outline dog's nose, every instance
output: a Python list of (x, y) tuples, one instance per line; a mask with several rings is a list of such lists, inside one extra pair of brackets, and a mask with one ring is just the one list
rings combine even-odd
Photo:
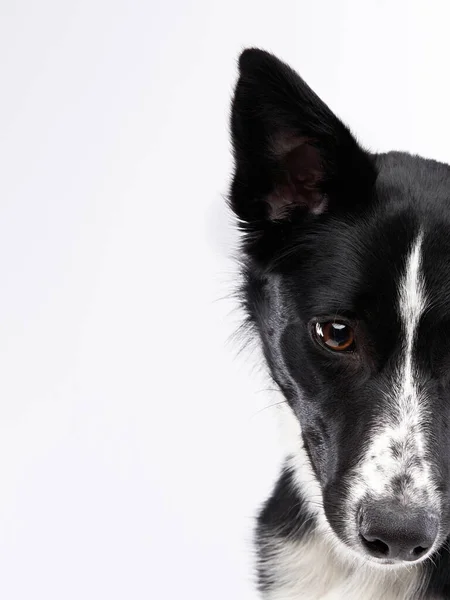
[(418, 508), (411, 510), (397, 503), (389, 502), (378, 502), (365, 505), (362, 511), (362, 519), (360, 525), (360, 536), (367, 551), (374, 557), (402, 561), (414, 561), (425, 555), (432, 546), (438, 533), (439, 522), (437, 516), (424, 509)]

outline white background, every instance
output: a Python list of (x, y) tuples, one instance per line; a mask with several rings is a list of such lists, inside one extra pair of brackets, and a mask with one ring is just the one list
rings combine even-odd
[(232, 295), (237, 280), (232, 256), (237, 243), (224, 202), (231, 168), (227, 127), (238, 52), (247, 45), (260, 45), (290, 62), (371, 149), (405, 149), (450, 161), (450, 115), (449, 50), (447, 2), (378, 1), (254, 2), (93, 0), (65, 2), (0, 0), (0, 598), (7, 600), (175, 599), (253, 600), (250, 541), (255, 508), (266, 496), (277, 471), (280, 453), (267, 381), (260, 371), (258, 353), (241, 352), (232, 335), (240, 321)]

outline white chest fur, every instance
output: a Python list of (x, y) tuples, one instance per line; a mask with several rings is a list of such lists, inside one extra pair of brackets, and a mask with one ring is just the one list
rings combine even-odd
[(421, 570), (420, 565), (408, 569), (382, 570), (377, 568), (341, 563), (334, 550), (316, 536), (312, 536), (307, 542), (298, 543), (282, 540), (270, 542), (270, 573), (277, 586), (263, 595), (268, 600), (411, 600), (416, 597), (416, 593), (419, 586)]

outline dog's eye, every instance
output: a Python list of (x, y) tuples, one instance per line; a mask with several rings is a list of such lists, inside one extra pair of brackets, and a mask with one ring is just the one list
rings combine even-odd
[(354, 331), (350, 326), (342, 322), (336, 321), (331, 321), (329, 322), (317, 322), (315, 325), (315, 333), (318, 340), (321, 344), (334, 351), (351, 351), (354, 347)]

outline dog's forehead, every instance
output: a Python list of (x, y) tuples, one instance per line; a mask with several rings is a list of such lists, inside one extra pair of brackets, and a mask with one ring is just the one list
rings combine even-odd
[(409, 251), (419, 232), (419, 224), (409, 213), (402, 213), (391, 215), (381, 214), (377, 216), (373, 214), (355, 221), (334, 221), (328, 229), (324, 229), (316, 239), (316, 245), (305, 266), (295, 279), (302, 284), (301, 297), (312, 316), (338, 313), (342, 315), (365, 317), (375, 316), (383, 312), (385, 319), (390, 314), (395, 317), (393, 301), (397, 294)]
[[(421, 308), (417, 324), (417, 338), (421, 343), (414, 345), (414, 352), (429, 354), (438, 344), (443, 356), (450, 348), (450, 229), (445, 223), (436, 223), (434, 218), (406, 209), (395, 213), (374, 215), (362, 223), (336, 224), (327, 241), (325, 235), (318, 245), (317, 255), (311, 259), (309, 267), (297, 277), (296, 297), (304, 320), (337, 315), (353, 318), (362, 324), (368, 341), (379, 360), (386, 360), (400, 349), (404, 335), (405, 323), (404, 307), (406, 290), (412, 295), (411, 303), (419, 289), (423, 292), (426, 302)], [(415, 248), (415, 269), (410, 269), (408, 282), (408, 265)], [(438, 341), (444, 331), (448, 331), (448, 340)]]
[(429, 301), (425, 317), (436, 322), (450, 320), (450, 168), (446, 165), (399, 153), (390, 153), (378, 158), (379, 175), (376, 183), (375, 200), (367, 211), (358, 215), (348, 215), (325, 222), (314, 235), (314, 242), (304, 250), (300, 239), (299, 248), (300, 271), (291, 273), (290, 282), (304, 316), (309, 318), (330, 314), (353, 315), (367, 321), (375, 327), (382, 325), (389, 327), (392, 335), (397, 335), (401, 326), (398, 305), (398, 298), (409, 254), (420, 232), (422, 236), (420, 251), (420, 273)]

